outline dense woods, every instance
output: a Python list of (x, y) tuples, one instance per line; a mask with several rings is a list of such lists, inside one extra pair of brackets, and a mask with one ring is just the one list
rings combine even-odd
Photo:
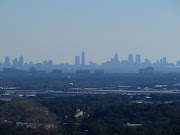
[[(151, 97), (152, 103), (142, 103), (140, 104), (131, 102), (139, 99), (143, 99), (145, 96), (139, 96), (132, 98), (128, 96), (118, 95), (105, 95), (72, 97), (46, 98), (16, 98), (8, 102), (4, 101), (0, 101), (0, 117), (12, 121), (12, 124), (6, 123), (0, 123), (0, 130), (1, 134), (35, 134), (68, 135), (84, 135), (82, 134), (91, 135), (116, 135), (120, 134), (127, 135), (135, 135), (133, 134), (142, 135), (176, 135), (180, 134), (180, 110), (179, 95), (162, 95), (152, 94)], [(23, 126), (19, 127), (14, 123), (18, 121), (26, 122), (45, 123), (52, 123), (56, 126), (52, 128), (39, 127), (34, 129)], [(84, 114), (82, 116), (76, 117), (77, 109), (81, 110)], [(126, 122), (127, 123), (134, 124), (143, 124), (140, 126), (127, 126)], [(171, 103), (167, 103), (167, 101), (174, 101)]]

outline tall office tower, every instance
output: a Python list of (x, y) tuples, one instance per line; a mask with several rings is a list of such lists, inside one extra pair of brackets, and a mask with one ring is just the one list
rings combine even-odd
[(133, 63), (133, 54), (129, 54), (129, 55), (128, 59), (130, 63)]
[(141, 56), (137, 54), (136, 55), (136, 61), (135, 62), (139, 64), (141, 63)]
[(13, 61), (13, 67), (16, 68), (17, 68), (18, 64), (18, 61), (16, 57)]
[(163, 62), (163, 60), (161, 58), (160, 61), (161, 65)]
[(163, 57), (163, 61), (162, 59), (164, 65), (165, 64), (167, 63), (166, 58), (167, 57)]
[(145, 64), (149, 64), (149, 60), (147, 59), (145, 59)]
[(44, 60), (43, 63), (44, 66), (47, 66), (48, 65), (48, 61), (46, 60)]
[(49, 66), (52, 66), (53, 65), (53, 61), (51, 60), (49, 60), (48, 63)]
[(117, 63), (118, 63), (119, 59), (118, 61), (118, 56), (117, 52), (114, 56), (114, 62)]
[(80, 64), (80, 56), (75, 56), (75, 66), (79, 66)]
[(19, 62), (20, 66), (23, 66), (24, 62), (23, 64), (23, 56), (21, 55), (19, 59)]
[(9, 57), (7, 57), (9, 56), (5, 57), (4, 67), (7, 68), (9, 68), (11, 65)]
[(81, 65), (84, 66), (85, 66), (85, 54), (83, 50), (81, 57)]
[(48, 64), (47, 60), (44, 60), (43, 63), (43, 65), (47, 65)]

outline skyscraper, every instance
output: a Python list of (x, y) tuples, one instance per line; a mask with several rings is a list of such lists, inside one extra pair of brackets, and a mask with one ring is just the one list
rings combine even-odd
[(136, 61), (135, 62), (139, 64), (141, 63), (141, 56), (137, 54), (136, 55)]
[(47, 60), (44, 60), (43, 63), (43, 65), (47, 65), (48, 64)]
[(118, 56), (117, 52), (114, 56), (114, 62), (117, 63), (118, 63), (119, 59), (118, 61)]
[(5, 57), (4, 67), (7, 68), (9, 68), (11, 65), (9, 57), (7, 57), (9, 56)]
[(18, 64), (18, 61), (16, 57), (13, 61), (13, 67), (16, 68), (17, 68)]
[(167, 63), (166, 58), (167, 57), (163, 57), (163, 64), (166, 64)]
[(128, 61), (131, 63), (133, 63), (133, 54), (129, 54)]
[(24, 62), (23, 64), (23, 56), (21, 55), (19, 59), (19, 62), (20, 66), (23, 66)]
[(75, 56), (75, 66), (79, 66), (80, 64), (80, 56)]
[(53, 61), (51, 60), (48, 61), (48, 66), (53, 66)]
[(81, 65), (84, 66), (85, 66), (85, 54), (83, 50), (81, 57)]

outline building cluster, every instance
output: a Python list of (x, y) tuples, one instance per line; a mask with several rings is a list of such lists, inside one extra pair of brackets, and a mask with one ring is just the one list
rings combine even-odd
[(75, 65), (76, 67), (85, 66), (85, 55), (84, 50), (81, 55), (81, 64), (80, 61), (80, 56), (75, 56)]
[(101, 66), (108, 68), (106, 67), (113, 68), (139, 68), (152, 67), (150, 66), (155, 67), (160, 67), (175, 66), (175, 65), (171, 63), (167, 63), (166, 61), (166, 57), (165, 57), (159, 61), (158, 59), (156, 63), (152, 63), (149, 59), (145, 59), (142, 63), (141, 59), (141, 55), (137, 54), (135, 55), (135, 59), (133, 58), (133, 54), (129, 54), (128, 59), (129, 60), (125, 60), (119, 61), (118, 58), (118, 54), (116, 53), (112, 59), (111, 57), (111, 60), (101, 64), (103, 65)]
[(33, 63), (32, 61), (28, 63), (24, 63), (24, 59), (22, 55), (18, 58), (20, 59), (16, 58), (12, 61), (12, 64), (9, 57), (7, 55), (5, 58), (4, 63), (2, 62), (0, 62), (0, 69), (2, 72), (3, 68), (5, 72), (17, 71), (18, 70), (23, 70), (27, 71), (32, 68), (34, 69), (46, 71), (52, 71), (53, 69), (53, 61), (51, 60), (44, 60), (43, 63)]
[(1, 66), (5, 67), (3, 68), (8, 68), (13, 67), (19, 69), (23, 69), (24, 64), (23, 60), (23, 56), (21, 55), (19, 59), (19, 62), (17, 58), (14, 59), (12, 65), (8, 56), (6, 57), (5, 58), (5, 62), (0, 64), (2, 65)]
[[(31, 62), (27, 63), (24, 63), (23, 56), (21, 55), (18, 60), (16, 57), (11, 64), (9, 57), (5, 57), (5, 61), (4, 62), (0, 62), (0, 68), (1, 72), (4, 68), (8, 71), (9, 70), (16, 70), (14, 69), (29, 71), (29, 69), (33, 70), (44, 71), (48, 72), (55, 71), (55, 72), (60, 70), (64, 72), (74, 73), (77, 72), (77, 73), (90, 72), (94, 71), (96, 72), (117, 73), (135, 73), (139, 72), (141, 73), (145, 73), (150, 71), (150, 68), (146, 69), (147, 67), (153, 67), (154, 71), (165, 72), (173, 72), (180, 71), (180, 61), (176, 61), (178, 62), (176, 64), (167, 62), (165, 57), (153, 63), (148, 59), (143, 60), (142, 62), (141, 55), (137, 54), (136, 53), (135, 58), (134, 58), (133, 54), (129, 54), (128, 59), (119, 61), (119, 57), (117, 53), (115, 53), (114, 57), (107, 61), (99, 65), (94, 62), (90, 61), (89, 64), (86, 64), (85, 54), (84, 50), (81, 55), (82, 56), (75, 56), (75, 60), (74, 64), (53, 64), (53, 60), (44, 60), (43, 63), (35, 63)], [(7, 69), (10, 68), (12, 69)], [(151, 69), (152, 72), (152, 68)]]

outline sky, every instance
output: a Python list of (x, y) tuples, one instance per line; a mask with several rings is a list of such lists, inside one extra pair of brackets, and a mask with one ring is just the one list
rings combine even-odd
[(101, 63), (109, 60), (116, 53), (118, 53), (120, 61), (128, 59), (128, 53), (137, 54), (141, 54), (142, 60), (148, 58), (153, 61), (166, 56), (168, 62), (175, 62), (180, 59), (180, 4), (179, 0), (98, 0), (0, 0), (0, 61), (4, 63), (4, 57), (9, 56), (11, 60), (23, 54), (25, 62), (33, 61), (36, 62), (41, 62), (46, 59), (52, 59), (55, 64), (68, 63), (73, 64), (75, 56), (81, 55), (81, 52), (84, 51), (86, 55), (86, 65), (90, 61)]

